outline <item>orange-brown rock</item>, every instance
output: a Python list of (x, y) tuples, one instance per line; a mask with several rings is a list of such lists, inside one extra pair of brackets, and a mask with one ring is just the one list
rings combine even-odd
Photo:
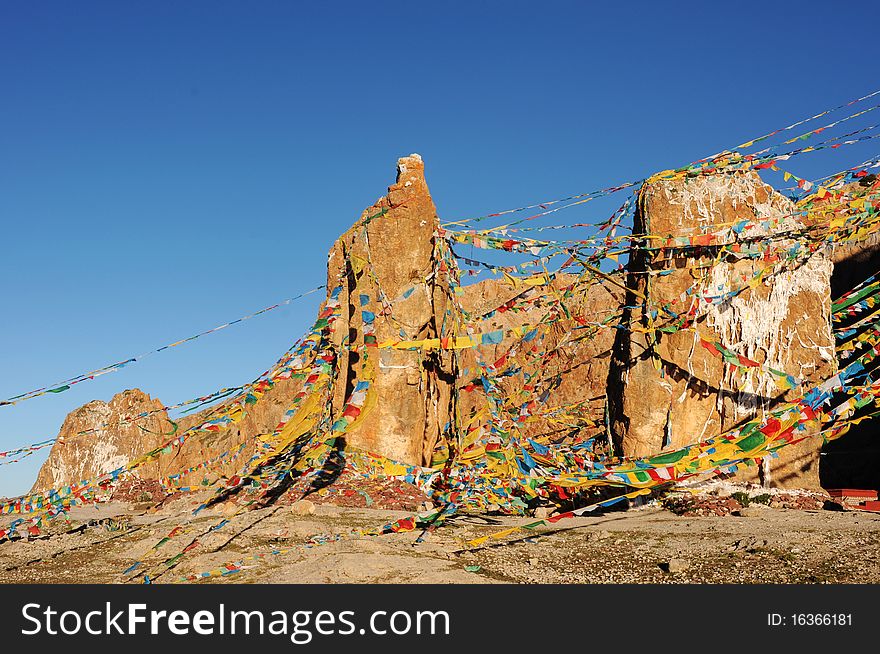
[[(769, 273), (773, 265), (761, 259), (726, 257), (716, 262), (714, 249), (704, 248), (690, 251), (655, 249), (634, 253), (629, 269), (627, 307), (624, 320), (634, 330), (619, 332), (609, 387), (609, 407), (618, 454), (637, 457), (684, 446), (714, 436), (801, 393), (800, 388), (783, 395), (768, 372), (731, 366), (699, 345), (702, 337), (767, 366), (813, 383), (833, 374), (836, 368), (830, 320), (830, 278), (833, 266), (824, 253), (817, 253), (757, 281), (756, 276), (763, 270)], [(791, 202), (760, 181), (756, 173), (736, 173), (646, 184), (641, 191), (635, 222), (635, 233), (678, 237), (726, 231), (725, 241), (742, 240), (730, 227), (739, 221), (772, 221), (761, 228), (751, 229), (746, 236), (777, 234), (800, 227)], [(760, 472), (764, 481), (783, 486), (818, 487), (818, 441), (811, 439), (785, 449)], [(662, 311), (653, 318), (650, 310), (670, 304), (674, 312), (687, 313), (694, 296), (678, 299), (693, 285), (706, 295), (719, 296), (746, 286), (745, 290), (722, 303), (698, 306), (693, 329), (664, 334), (652, 330), (667, 320)], [(777, 246), (791, 243), (779, 236)], [(640, 295), (647, 297), (648, 311)]]
[(336, 242), (330, 253), (328, 264), (328, 289), (332, 289), (342, 280), (342, 312), (333, 337), (338, 348), (337, 379), (332, 398), (334, 416), (339, 416), (357, 381), (370, 377), (378, 402), (345, 435), (347, 444), (409, 464), (429, 463), (434, 448), (449, 425), (454, 412), (455, 359), (448, 350), (406, 350), (369, 348), (365, 356), (376, 358), (370, 363), (362, 361), (368, 325), (363, 317), (372, 313), (374, 336), (380, 342), (391, 340), (416, 340), (455, 335), (455, 326), (446, 311), (450, 292), (446, 272), (440, 269), (435, 236), (440, 223), (424, 175), (424, 165), (420, 155), (411, 155), (398, 161), (397, 179), (385, 196), (363, 212), (361, 219)]
[[(191, 432), (184, 444), (159, 458), (160, 473), (165, 476), (176, 474), (207, 461), (212, 461), (209, 469), (199, 469), (180, 480), (183, 485), (196, 485), (205, 480), (212, 482), (221, 477), (229, 477), (242, 473), (242, 467), (257, 450), (259, 436), (272, 433), (290, 405), (293, 397), (301, 388), (301, 381), (296, 379), (283, 379), (274, 382), (257, 404), (248, 405), (241, 420), (218, 433)], [(210, 408), (180, 419), (178, 432), (183, 433), (213, 416)]]
[[(711, 437), (798, 394), (799, 388), (783, 396), (765, 373), (735, 370), (698, 344), (700, 335), (766, 365), (811, 382), (834, 374), (833, 341), (830, 326), (830, 259), (819, 253), (764, 280), (724, 303), (699, 307), (692, 330), (669, 334), (650, 331), (651, 317), (644, 307), (625, 309), (624, 322), (639, 329), (629, 332), (595, 324), (625, 307), (639, 307), (644, 294), (653, 308), (671, 303), (694, 284), (708, 295), (722, 295), (771, 265), (763, 260), (726, 258), (715, 262), (715, 251), (639, 251), (630, 260), (627, 298), (614, 284), (562, 274), (533, 284), (498, 279), (465, 285), (455, 294), (442, 255), (439, 222), (418, 154), (399, 159), (396, 183), (331, 248), (328, 260), (328, 293), (341, 283), (341, 314), (334, 324), (332, 346), (338, 355), (330, 398), (330, 418), (339, 418), (358, 381), (370, 381), (375, 403), (365, 409), (344, 435), (348, 445), (412, 464), (429, 464), (437, 446), (456, 439), (487, 406), (479, 381), (480, 364), (518, 373), (497, 378), (506, 419), (518, 423), (526, 435), (574, 433), (583, 427), (604, 434), (606, 393), (617, 455), (644, 456)], [(34, 486), (38, 491), (90, 478), (116, 468), (164, 443), (173, 429), (159, 402), (136, 390), (119, 394), (110, 403), (92, 402), (71, 413)], [(790, 202), (748, 172), (648, 184), (641, 190), (635, 233), (674, 236), (716, 232), (742, 220), (777, 218), (767, 234), (798, 227)], [(259, 435), (272, 434), (303, 382), (296, 379), (277, 380), (256, 404), (247, 405), (242, 419), (217, 433), (191, 432), (185, 443), (136, 470), (141, 478), (167, 477), (211, 461), (178, 480), (185, 486), (236, 474), (257, 449)], [(461, 350), (364, 347), (375, 343), (466, 335), (459, 311), (476, 332), (543, 324), (534, 340), (505, 342)], [(787, 448), (760, 472), (765, 481), (788, 486), (816, 486), (818, 443), (809, 441)], [(211, 408), (179, 420), (179, 434), (211, 417)], [(147, 420), (129, 421), (128, 417), (150, 411)]]
[[(49, 457), (39, 471), (33, 490), (40, 491), (78, 483), (112, 471), (161, 444), (173, 428), (160, 402), (139, 390), (125, 390), (114, 396), (109, 403), (96, 400), (81, 406), (66, 417)], [(159, 475), (158, 463), (151, 463), (138, 470), (136, 475), (153, 479)], [(149, 417), (134, 420), (136, 415), (150, 411)]]
[[(541, 377), (532, 379), (529, 393), (541, 397), (542, 411), (585, 401), (587, 412), (601, 418), (614, 329), (584, 329), (573, 320), (555, 315), (559, 307), (550, 300), (567, 288), (573, 288), (566, 306), (582, 320), (597, 321), (618, 310), (622, 295), (613, 285), (576, 283), (576, 277), (562, 274), (546, 285), (522, 287), (503, 280), (490, 280), (464, 286), (456, 302), (473, 317), (509, 305), (514, 309), (498, 311), (481, 322), (481, 331), (552, 321), (552, 326), (526, 348), (509, 350), (511, 342), (455, 352), (365, 347), (364, 311), (374, 314), (372, 328), (376, 341), (413, 340), (465, 333), (456, 322), (446, 270), (438, 262), (438, 218), (424, 175), (424, 165), (418, 154), (400, 159), (396, 183), (331, 248), (328, 263), (328, 290), (342, 282), (341, 314), (334, 326), (334, 343), (338, 353), (336, 379), (331, 398), (333, 419), (339, 416), (356, 382), (369, 376), (376, 392), (376, 404), (344, 434), (349, 445), (409, 463), (430, 463), (434, 449), (447, 431), (455, 429), (456, 411), (465, 420), (486, 403), (481, 393), (461, 391), (477, 373), (477, 357), (491, 365), (507, 352), (514, 365), (542, 371)], [(88, 478), (112, 469), (164, 443), (170, 430), (164, 411), (142, 424), (148, 431), (132, 426), (120, 430), (119, 425), (127, 414), (162, 409), (157, 400), (135, 406), (114, 399), (110, 404), (91, 403), (71, 414), (61, 434), (101, 427), (98, 438), (77, 437), (54, 447), (35, 488), (46, 489), (63, 482)], [(302, 383), (294, 379), (277, 381), (256, 404), (248, 405), (243, 419), (218, 433), (190, 432), (185, 443), (137, 471), (144, 479), (172, 475), (211, 460), (209, 469), (200, 468), (178, 480), (185, 486), (236, 474), (255, 451), (256, 436), (273, 432)], [(183, 433), (212, 416), (209, 408), (179, 420), (178, 433)], [(513, 399), (523, 390), (521, 375), (500, 380), (501, 389)], [(561, 427), (539, 419), (522, 426), (528, 434)], [(147, 397), (139, 391), (127, 391), (126, 397)], [(237, 457), (223, 456), (245, 444)]]
[[(478, 372), (478, 358), (488, 365), (511, 366), (529, 374), (528, 389), (523, 373), (502, 378), (497, 381), (503, 395), (515, 412), (525, 401), (534, 400), (539, 404), (529, 412), (539, 415), (582, 402), (583, 421), (564, 420), (556, 423), (535, 416), (520, 427), (524, 434), (533, 435), (571, 431), (574, 424), (586, 424), (589, 417), (601, 424), (604, 420), (605, 393), (615, 329), (610, 326), (600, 328), (580, 323), (600, 321), (618, 312), (623, 298), (622, 290), (601, 280), (588, 283), (573, 275), (559, 274), (546, 285), (519, 288), (505, 280), (487, 280), (464, 287), (460, 305), (473, 319), (500, 307), (521, 306), (519, 310), (498, 311), (481, 322), (481, 331), (545, 324), (534, 341), (515, 345), (511, 340), (495, 345), (484, 345), (461, 352), (460, 365), (462, 369), (461, 387), (467, 387)], [(485, 403), (481, 393), (462, 393), (460, 411), (464, 419), (472, 415)], [(566, 317), (553, 300), (561, 295), (566, 288), (571, 292), (565, 303), (572, 317)], [(514, 412), (509, 419), (517, 419)]]
[[(89, 402), (68, 415), (46, 461), (39, 471), (33, 492), (49, 490), (67, 484), (91, 479), (115, 469), (162, 445), (211, 417), (210, 408), (176, 420), (178, 426), (175, 430), (159, 400), (151, 398), (139, 389), (125, 391), (113, 397), (109, 403), (98, 401)], [(256, 436), (271, 432), (282, 417), (300, 386), (298, 380), (279, 380), (266, 392), (260, 402), (249, 407), (241, 421), (218, 433), (204, 432), (190, 432), (184, 444), (137, 468), (133, 475), (145, 479), (157, 479), (175, 475), (209, 461), (209, 469), (202, 467), (178, 479), (178, 485), (197, 485), (206, 479), (210, 481), (240, 473), (242, 466), (256, 450)], [(132, 419), (139, 414), (148, 412), (149, 417)]]

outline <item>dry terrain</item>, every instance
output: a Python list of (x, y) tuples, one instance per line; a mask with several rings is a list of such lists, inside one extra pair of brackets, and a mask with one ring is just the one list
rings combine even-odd
[[(369, 508), (346, 508), (329, 504), (283, 505), (235, 514), (228, 506), (191, 515), (200, 500), (190, 494), (164, 504), (156, 511), (117, 501), (73, 510), (69, 524), (57, 523), (41, 538), (0, 543), (0, 583), (143, 583), (145, 573), (156, 583), (170, 582), (233, 562), (242, 569), (225, 577), (204, 579), (201, 583), (693, 583), (880, 583), (880, 514), (855, 511), (803, 510), (753, 505), (739, 515), (681, 517), (655, 503), (632, 509), (561, 521), (552, 526), (514, 534), (478, 547), (468, 547), (468, 540), (529, 521), (521, 517), (461, 515), (435, 530), (359, 537), (356, 530), (373, 530), (407, 513)], [(183, 526), (167, 542), (154, 547), (178, 525)], [(127, 576), (122, 573), (138, 560), (143, 563)], [(190, 545), (185, 555), (169, 561)], [(226, 517), (229, 522), (213, 530)]]

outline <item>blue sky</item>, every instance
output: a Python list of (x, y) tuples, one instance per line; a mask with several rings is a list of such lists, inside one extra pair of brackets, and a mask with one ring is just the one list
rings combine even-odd
[[(0, 325), (0, 399), (190, 336), (323, 283), (329, 246), (393, 180), (395, 159), (414, 151), (425, 157), (428, 179), (442, 218), (450, 220), (592, 190), (691, 161), (879, 88), (874, 58), (875, 26), (828, 3), (796, 2), (678, 3), (448, 2), (429, 9), (421, 3), (167, 2), (5, 3), (0, 9), (0, 268), (4, 288)], [(269, 366), (310, 323), (321, 297), (315, 296), (68, 391), (0, 409), (0, 451), (55, 436), (65, 414), (90, 399), (106, 399), (126, 388), (139, 387), (169, 404), (250, 380)], [(47, 450), (18, 464), (0, 467), (0, 495), (27, 491)], [(841, 169), (871, 155), (870, 145), (839, 157)], [(799, 160), (790, 169), (804, 177), (819, 171)], [(591, 209), (570, 217), (575, 221), (607, 218)]]

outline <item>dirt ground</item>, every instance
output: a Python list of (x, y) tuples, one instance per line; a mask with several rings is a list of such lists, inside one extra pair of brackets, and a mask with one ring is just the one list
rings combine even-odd
[[(654, 503), (639, 508), (565, 520), (533, 531), (521, 531), (474, 548), (466, 541), (531, 521), (527, 518), (495, 515), (459, 515), (431, 533), (421, 531), (373, 536), (354, 536), (357, 529), (372, 530), (408, 514), (404, 512), (317, 504), (304, 513), (286, 505), (234, 514), (228, 506), (191, 515), (201, 499), (189, 495), (165, 504), (157, 511), (135, 511), (136, 505), (114, 502), (73, 510), (70, 523), (54, 525), (49, 533), (35, 539), (0, 542), (0, 583), (143, 583), (145, 575), (154, 583), (170, 583), (232, 563), (236, 573), (198, 580), (194, 583), (793, 583), (880, 583), (880, 514), (855, 511), (804, 510), (753, 505), (741, 515), (680, 517)], [(177, 525), (182, 527), (166, 542), (158, 544)], [(137, 561), (141, 565), (124, 574)], [(211, 531), (226, 518), (229, 522)]]

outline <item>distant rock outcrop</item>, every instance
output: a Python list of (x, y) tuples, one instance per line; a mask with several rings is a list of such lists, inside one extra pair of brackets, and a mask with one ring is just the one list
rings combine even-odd
[[(125, 391), (114, 396), (109, 403), (96, 400), (79, 407), (66, 417), (49, 457), (38, 473), (32, 492), (42, 491), (78, 483), (112, 471), (161, 444), (173, 428), (161, 403), (140, 390), (135, 389)], [(159, 477), (159, 463), (150, 463), (140, 468), (136, 474), (145, 478)], [(148, 414), (144, 417), (135, 419), (139, 414)]]

